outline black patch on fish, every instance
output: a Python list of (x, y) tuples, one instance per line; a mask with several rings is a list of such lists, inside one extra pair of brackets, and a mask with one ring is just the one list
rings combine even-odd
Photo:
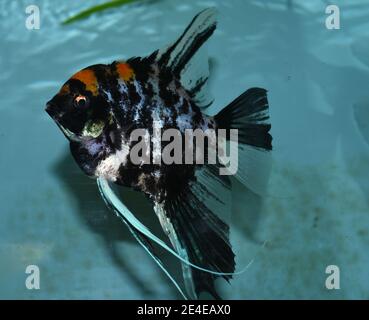
[(180, 97), (179, 97), (178, 93), (171, 90), (167, 87), (171, 84), (170, 83), (174, 80), (173, 75), (166, 71), (161, 72), (159, 76), (159, 94), (161, 98), (164, 102), (166, 106), (170, 107), (174, 107), (174, 105), (178, 102)]
[(202, 116), (201, 112), (195, 112), (192, 118), (193, 123), (197, 125), (201, 123), (202, 117)]
[(141, 191), (138, 187), (138, 178), (141, 173), (141, 171), (139, 167), (135, 165), (133, 165), (129, 160), (128, 163), (124, 165), (122, 164), (119, 169), (119, 174), (118, 179), (116, 183), (121, 185), (131, 187), (137, 190)]
[(135, 74), (135, 78), (140, 82), (142, 83), (146, 83), (152, 71), (152, 63), (153, 63), (152, 59), (152, 55), (146, 58), (136, 57), (135, 57), (128, 59), (126, 63), (133, 69)]
[(143, 99), (137, 91), (135, 86), (133, 82), (128, 82), (127, 84), (128, 90), (128, 94), (130, 105), (131, 110), (133, 111), (135, 108), (141, 101)]

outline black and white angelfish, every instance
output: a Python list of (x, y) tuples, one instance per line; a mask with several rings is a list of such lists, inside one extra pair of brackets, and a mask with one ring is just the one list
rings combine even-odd
[[(230, 179), (227, 175), (219, 175), (219, 167), (223, 164), (198, 164), (132, 163), (130, 153), (137, 141), (132, 140), (131, 133), (136, 129), (145, 129), (151, 136), (159, 123), (161, 130), (176, 129), (184, 135), (186, 129), (215, 129), (238, 129), (238, 170), (234, 176), (245, 185), (258, 191), (266, 174), (263, 170), (267, 152), (272, 149), (266, 90), (259, 88), (249, 89), (214, 116), (207, 115), (205, 110), (212, 102), (207, 90), (209, 70), (208, 59), (197, 52), (216, 29), (216, 9), (210, 8), (197, 14), (181, 36), (173, 44), (146, 57), (137, 57), (124, 61), (89, 66), (73, 75), (47, 104), (46, 110), (69, 140), (72, 154), (79, 166), (88, 176), (100, 178), (144, 192), (150, 199), (161, 224), (177, 253), (192, 264), (182, 263), (187, 295), (195, 299), (204, 291), (219, 299), (213, 281), (220, 276), (229, 281), (235, 269), (234, 255), (229, 240), (229, 226), (216, 214), (227, 209), (227, 200), (231, 186)], [(138, 238), (147, 244), (151, 241), (138, 231)], [(214, 272), (206, 272), (194, 267), (194, 265)], [(154, 156), (153, 148), (149, 151), (151, 160)], [(232, 135), (227, 135), (227, 139), (232, 143)], [(161, 149), (166, 146), (162, 141)]]

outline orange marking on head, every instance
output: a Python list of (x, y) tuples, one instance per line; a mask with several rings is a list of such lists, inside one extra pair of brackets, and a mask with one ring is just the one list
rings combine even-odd
[(86, 90), (91, 91), (93, 95), (97, 95), (98, 91), (98, 86), (97, 79), (94, 72), (92, 70), (88, 69), (85, 69), (78, 72), (74, 75), (73, 74), (72, 79), (75, 79), (80, 81), (84, 83), (86, 87)]
[(64, 84), (60, 90), (59, 93), (61, 95), (66, 95), (70, 93), (70, 88), (68, 84)]
[(120, 78), (121, 79), (125, 81), (130, 81), (134, 76), (134, 72), (132, 68), (126, 63), (117, 63), (116, 65), (116, 69), (118, 74)]

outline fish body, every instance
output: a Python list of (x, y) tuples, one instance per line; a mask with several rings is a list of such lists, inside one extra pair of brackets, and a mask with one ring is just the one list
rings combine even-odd
[[(143, 192), (151, 199), (154, 209), (165, 232), (178, 252), (194, 263), (219, 272), (232, 273), (235, 268), (234, 255), (229, 240), (229, 226), (216, 216), (205, 200), (209, 199), (222, 206), (222, 195), (215, 191), (215, 185), (225, 192), (231, 190), (228, 176), (220, 176), (216, 170), (219, 164), (168, 164), (153, 161), (159, 149), (149, 148), (149, 163), (134, 163), (130, 155), (137, 141), (132, 139), (132, 132), (138, 129), (145, 129), (152, 138), (157, 130), (175, 129), (183, 136), (188, 129), (195, 130), (238, 129), (240, 146), (250, 146), (259, 151), (271, 150), (271, 141), (266, 90), (254, 88), (247, 91), (214, 116), (207, 115), (204, 111), (208, 105), (206, 91), (208, 64), (206, 59), (201, 65), (194, 62), (194, 56), (216, 28), (215, 9), (206, 9), (196, 16), (178, 40), (165, 49), (156, 51), (147, 57), (138, 57), (112, 63), (89, 66), (73, 75), (47, 104), (46, 110), (69, 140), (72, 155), (82, 170), (90, 177), (102, 177), (119, 185), (127, 186)], [(214, 285), (214, 275), (183, 266), (186, 288), (196, 298), (201, 291), (206, 291), (218, 298)], [(159, 154), (170, 141), (161, 141)], [(148, 144), (152, 145), (156, 142), (150, 139)], [(226, 280), (230, 279), (230, 275), (223, 275)], [(205, 66), (205, 72), (198, 71)]]
[[(198, 130), (216, 129), (215, 120), (203, 113), (193, 100), (193, 93), (187, 91), (173, 72), (167, 68), (160, 68), (155, 59), (158, 53), (156, 52), (148, 58), (137, 58), (105, 65), (96, 65), (88, 67), (72, 76), (63, 86), (58, 94), (49, 102), (49, 106), (66, 106), (66, 101), (72, 94), (75, 98), (82, 97), (87, 100), (82, 108), (90, 109), (82, 111), (90, 112), (88, 118), (82, 120), (74, 115), (78, 110), (66, 115), (65, 119), (59, 116), (58, 122), (60, 126), (68, 127), (71, 133), (69, 137), (72, 154), (83, 171), (90, 176), (97, 177), (101, 176), (116, 183), (137, 189), (160, 201), (179, 188), (193, 179), (196, 165), (183, 165), (147, 164), (139, 166), (132, 164), (128, 153), (136, 141), (131, 141), (130, 137), (133, 130), (143, 128), (152, 136), (155, 128), (159, 126), (161, 130), (174, 129), (184, 135), (186, 129)], [(51, 108), (47, 111), (53, 116), (63, 111)], [(73, 104), (72, 109), (78, 109), (75, 102), (69, 101)], [(95, 129), (98, 133), (97, 138), (93, 136)], [(150, 158), (154, 157), (152, 147)], [(84, 126), (79, 125), (84, 122)]]

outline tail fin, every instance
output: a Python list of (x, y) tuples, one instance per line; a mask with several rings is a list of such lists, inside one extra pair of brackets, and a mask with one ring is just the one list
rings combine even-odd
[(215, 117), (215, 119), (219, 127), (225, 129), (238, 129), (239, 133), (238, 134), (239, 142), (255, 147), (264, 149), (265, 150), (272, 150), (272, 138), (269, 132), (271, 126), (268, 122), (269, 118), (268, 109), (268, 101), (265, 89), (257, 88), (252, 88), (242, 94), (218, 113)]
[(206, 52), (199, 52), (199, 50), (207, 40), (213, 33), (216, 28), (216, 18), (217, 12), (215, 8), (207, 8), (196, 15), (180, 37), (171, 45), (155, 53), (157, 62), (160, 67), (164, 67), (170, 69), (173, 74), (178, 78), (183, 86), (189, 93), (193, 99), (200, 108), (204, 108), (211, 104), (212, 100), (207, 88), (207, 82), (209, 75), (209, 64)]
[(271, 128), (269, 121), (269, 109), (266, 90), (261, 88), (251, 88), (237, 98), (217, 114), (214, 118), (219, 128), (224, 129), (238, 129), (238, 142), (232, 141), (232, 137), (229, 137), (230, 148), (237, 148), (239, 157), (238, 166), (236, 177), (239, 181), (258, 194), (264, 194), (270, 173), (271, 163), (271, 159), (268, 151), (272, 150), (272, 137), (269, 132)]

